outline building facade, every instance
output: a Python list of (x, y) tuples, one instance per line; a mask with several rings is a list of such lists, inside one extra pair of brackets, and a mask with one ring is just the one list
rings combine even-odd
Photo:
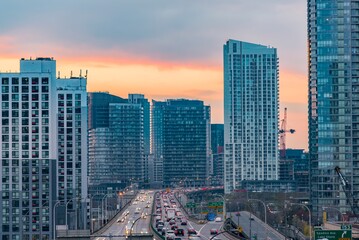
[(214, 185), (223, 185), (224, 168), (223, 164), (224, 156), (224, 124), (211, 124), (211, 140), (212, 162), (212, 172), (211, 179), (212, 177), (211, 184)]
[(150, 150), (150, 108), (148, 100), (142, 94), (129, 94), (129, 98), (125, 99), (106, 93), (89, 93), (89, 114), (90, 124), (92, 127), (89, 131), (89, 175), (90, 189), (100, 190), (102, 185), (103, 191), (106, 192), (107, 186), (113, 187), (114, 183), (118, 184), (119, 189), (133, 183), (143, 184), (148, 176), (146, 160)]
[[(58, 154), (57, 161), (57, 177), (58, 189), (57, 200), (67, 202), (67, 220), (58, 222), (62, 225), (67, 225), (67, 229), (83, 229), (89, 224), (89, 217), (87, 213), (88, 191), (88, 181), (87, 177), (88, 161), (88, 144), (87, 139), (88, 133), (87, 88), (87, 78), (81, 77), (72, 77), (69, 79), (56, 79), (57, 107), (57, 150)], [(59, 212), (58, 216), (61, 216)]]
[[(58, 213), (58, 209), (53, 207), (77, 197), (83, 202), (87, 196), (87, 119), (86, 78), (68, 80), (56, 79), (56, 61), (51, 58), (38, 58), (36, 59), (20, 59), (20, 73), (0, 73), (1, 87), (1, 117), (2, 121), (0, 142), (2, 147), (0, 182), (1, 183), (0, 214), (2, 228), (0, 239), (52, 239), (54, 232), (53, 226), (57, 224), (65, 225), (64, 213), (61, 217)], [(85, 211), (78, 215), (78, 221), (84, 227), (87, 223), (87, 215)]]
[(278, 180), (278, 174), (278, 63), (277, 52), (275, 48), (265, 46), (256, 44), (233, 40), (228, 40), (224, 46), (224, 157), (224, 180), (225, 192), (228, 193), (241, 186), (240, 182), (244, 180)]
[(309, 148), (311, 201), (314, 218), (321, 219), (322, 206), (338, 206), (341, 212), (350, 211), (345, 194), (342, 190), (340, 180), (334, 169), (338, 166), (352, 187), (351, 192), (356, 200), (359, 196), (359, 74), (359, 2), (351, 0), (323, 0), (319, 1), (308, 0), (308, 13), (307, 18), (308, 22), (309, 76), (309, 90), (308, 95), (309, 101)]
[(202, 186), (206, 184), (207, 176), (208, 155), (210, 147), (210, 141), (208, 141), (208, 133), (210, 118), (210, 108), (204, 105), (202, 101), (182, 99), (170, 100), (161, 103), (155, 102), (153, 106), (152, 121), (153, 136), (154, 140), (152, 147), (154, 151), (154, 156), (162, 156), (163, 170), (163, 187), (169, 187), (182, 185), (189, 186)]

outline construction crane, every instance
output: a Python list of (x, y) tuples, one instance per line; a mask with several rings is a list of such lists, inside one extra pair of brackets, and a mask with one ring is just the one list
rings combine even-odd
[(281, 129), (279, 130), (280, 138), (280, 159), (286, 159), (286, 133), (288, 132), (292, 134), (296, 131), (293, 129), (286, 130), (287, 120), (287, 108), (285, 108), (284, 111), (284, 117), (281, 121)]
[(354, 216), (355, 216), (357, 222), (358, 218), (359, 208), (355, 199), (352, 192), (351, 186), (347, 179), (343, 176), (339, 167), (337, 166), (336, 165), (335, 170), (339, 177), (341, 182), (342, 188), (346, 196), (347, 201), (348, 201), (351, 208)]

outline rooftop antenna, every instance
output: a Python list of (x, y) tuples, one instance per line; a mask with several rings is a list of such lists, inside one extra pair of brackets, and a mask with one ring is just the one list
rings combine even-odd
[(73, 75), (72, 74), (72, 70), (71, 72), (70, 77), (71, 79)]
[(88, 70), (86, 70), (85, 78), (87, 79), (88, 74)]
[(60, 71), (58, 71), (58, 79), (60, 79)]
[(80, 69), (80, 79), (82, 76), (82, 69)]

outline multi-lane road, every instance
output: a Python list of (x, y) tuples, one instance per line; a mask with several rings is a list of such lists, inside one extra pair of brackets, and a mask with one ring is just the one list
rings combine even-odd
[[(171, 239), (194, 239), (208, 240), (215, 236), (215, 232), (220, 232), (223, 224), (222, 220), (217, 222), (215, 221), (204, 224), (199, 224), (194, 221), (189, 220), (181, 210), (178, 203), (174, 197), (172, 193), (167, 193), (163, 192), (156, 195), (155, 204), (155, 210), (159, 215), (160, 217), (155, 218), (153, 223), (154, 227), (156, 227), (158, 232)], [(175, 236), (167, 236), (168, 231), (172, 230), (173, 227), (175, 234), (177, 229), (182, 229), (184, 236), (179, 235)], [(167, 209), (175, 209), (176, 213), (171, 225), (171, 221), (172, 220), (168, 221), (170, 217)], [(218, 235), (213, 239), (232, 239), (222, 235)], [(160, 226), (159, 222), (163, 222), (164, 226)], [(195, 232), (193, 234), (189, 234), (189, 231)], [(183, 222), (187, 223), (184, 226)]]
[(152, 211), (152, 204), (154, 195), (153, 191), (147, 191), (138, 194), (134, 201), (124, 210), (122, 215), (116, 218), (114, 222), (99, 236), (93, 239), (100, 240), (105, 240), (111, 238), (112, 240), (123, 239), (131, 234), (130, 230), (132, 227), (132, 234), (142, 234), (151, 233), (149, 228), (150, 224), (150, 215)]
[[(102, 234), (92, 239), (100, 240), (113, 239), (113, 240), (124, 239), (130, 235), (130, 230), (132, 227), (132, 234), (141, 234), (151, 233), (150, 225), (151, 213), (157, 214), (153, 218), (152, 226), (161, 234), (170, 240), (190, 239), (197, 240), (209, 240), (213, 237), (213, 239), (232, 239), (234, 238), (223, 234), (214, 237), (214, 232), (220, 232), (223, 224), (223, 220), (219, 221), (211, 221), (204, 224), (200, 224), (187, 218), (180, 208), (180, 205), (172, 193), (162, 192), (156, 194), (152, 191), (141, 191), (131, 203), (123, 212), (122, 215), (116, 217), (115, 221), (110, 224)], [(285, 238), (273, 229), (266, 225), (259, 219), (247, 212), (241, 212), (240, 216), (233, 217), (232, 220), (236, 222), (242, 227), (244, 232), (249, 236), (256, 237), (256, 239), (281, 240)], [(183, 231), (183, 237), (179, 233)], [(188, 234), (192, 231), (195, 234)], [(181, 230), (176, 231), (177, 228)]]

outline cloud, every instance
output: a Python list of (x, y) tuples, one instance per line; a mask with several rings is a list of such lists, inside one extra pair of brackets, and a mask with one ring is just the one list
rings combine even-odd
[(306, 4), (301, 0), (273, 0), (241, 1), (237, 0), (219, 1), (161, 0), (151, 1), (135, 0), (127, 1), (121, 0), (93, 1), (81, 0), (73, 1), (69, 0), (49, 2), (37, 0), (24, 2), (16, 0), (3, 2), (0, 7), (0, 26), (1, 34), (13, 36), (17, 54), (31, 51), (35, 54), (44, 52), (44, 47), (63, 57), (67, 57), (109, 55), (114, 58), (119, 58), (131, 56), (132, 59), (150, 59), (154, 61), (188, 65), (201, 63), (208, 66), (220, 66), (222, 62), (222, 46), (227, 38), (249, 41), (277, 47), (284, 66), (302, 71), (306, 66), (299, 65), (297, 60), (305, 64), (306, 59), (305, 22)]

